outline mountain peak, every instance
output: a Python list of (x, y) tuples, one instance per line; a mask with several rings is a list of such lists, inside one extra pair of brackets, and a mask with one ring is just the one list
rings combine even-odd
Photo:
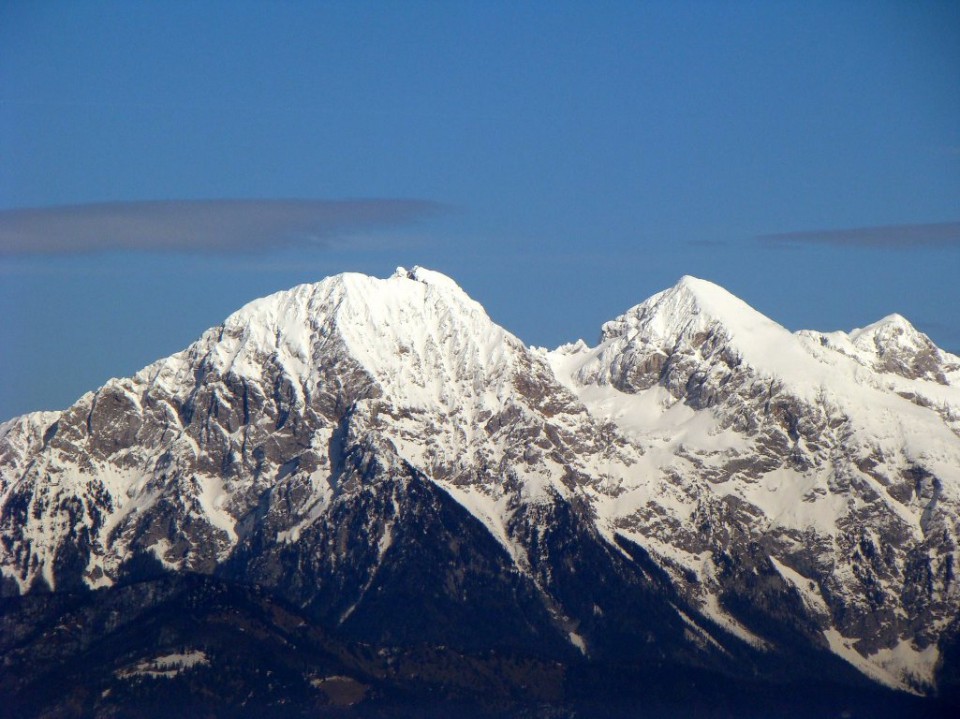
[(407, 279), (419, 282), (424, 284), (458, 291), (462, 293), (462, 288), (451, 278), (437, 271), (431, 270), (415, 265), (409, 270), (403, 267), (398, 267), (390, 279)]
[(773, 340), (789, 335), (788, 331), (722, 287), (709, 281), (685, 275), (671, 288), (654, 295), (614, 320), (603, 325), (601, 343), (617, 337), (641, 337), (648, 342), (671, 345), (683, 338), (720, 328), (732, 339), (747, 343), (750, 337), (759, 334)]
[(918, 330), (903, 316), (897, 313), (892, 313), (865, 327), (852, 330), (849, 334), (851, 341), (858, 345), (881, 343), (899, 338), (916, 341), (926, 337)]
[(417, 406), (463, 402), (467, 394), (474, 398), (484, 393), (484, 386), (504, 377), (509, 356), (521, 343), (491, 321), (480, 304), (469, 297), (454, 281), (443, 274), (420, 267), (398, 268), (390, 278), (382, 279), (356, 273), (344, 273), (255, 300), (228, 317), (222, 326), (209, 330), (185, 353), (180, 353), (146, 370), (149, 376), (163, 375), (175, 383), (189, 371), (189, 356), (205, 356), (219, 372), (232, 372), (248, 379), (260, 380), (265, 362), (280, 365), (294, 384), (308, 390), (318, 383), (332, 357), (348, 357), (380, 385), (380, 390)]
[[(483, 313), (482, 308), (463, 291), (452, 279), (438, 272), (416, 266), (411, 269), (400, 267), (388, 278), (382, 279), (355, 272), (347, 272), (328, 277), (318, 282), (301, 285), (252, 301), (228, 317), (224, 323), (224, 328), (236, 330), (252, 340), (261, 334), (267, 343), (275, 343), (281, 338), (291, 340), (301, 335), (311, 335), (326, 321), (337, 319), (341, 328), (372, 325), (378, 330), (391, 327), (388, 315), (407, 313), (401, 308), (414, 312), (428, 304), (456, 304), (471, 313)], [(441, 290), (442, 298), (431, 293), (430, 289)]]
[(948, 381), (944, 373), (949, 358), (923, 333), (918, 330), (902, 315), (893, 313), (863, 328), (855, 329), (848, 334), (849, 339), (856, 351), (867, 357), (866, 361), (880, 371), (893, 373), (909, 378), (927, 378), (946, 385)]
[(389, 278), (382, 279), (356, 272), (346, 272), (328, 277), (318, 282), (300, 285), (252, 301), (231, 315), (226, 324), (237, 323), (275, 322), (279, 317), (297, 314), (297, 307), (303, 311), (350, 297), (362, 303), (392, 303), (402, 299), (413, 300), (421, 296), (415, 291), (412, 295), (409, 289), (403, 290), (397, 281), (412, 281), (426, 286), (455, 291), (475, 305), (454, 280), (441, 273), (418, 266), (408, 269), (399, 266)]
[(939, 354), (939, 350), (926, 335), (918, 330), (902, 315), (893, 313), (865, 327), (852, 330), (847, 336), (857, 349), (882, 358), (890, 354), (904, 354), (915, 355), (919, 353), (930, 354)]
[(677, 282), (672, 289), (679, 289), (703, 295), (708, 295), (711, 293), (720, 293), (726, 295), (731, 294), (721, 286), (713, 282), (690, 275), (683, 275)]
[[(608, 384), (622, 391), (635, 392), (661, 382), (660, 372), (671, 357), (674, 367), (683, 356), (691, 368), (699, 362), (725, 373), (722, 368), (743, 365), (761, 376), (790, 384), (794, 392), (808, 396), (815, 395), (829, 372), (810, 354), (799, 337), (715, 283), (685, 275), (671, 288), (654, 295), (603, 326), (599, 345), (593, 351), (577, 353), (561, 370), (581, 384)], [(679, 396), (687, 390), (677, 385), (671, 389)]]

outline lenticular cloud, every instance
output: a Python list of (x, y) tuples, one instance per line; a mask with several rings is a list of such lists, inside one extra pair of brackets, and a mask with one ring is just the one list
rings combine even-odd
[(803, 231), (763, 235), (758, 238), (763, 242), (783, 244), (787, 243), (820, 244), (849, 247), (878, 248), (960, 247), (960, 222), (880, 226), (833, 230)]
[(0, 256), (42, 255), (124, 250), (224, 253), (240, 251), (259, 251), (297, 244), (328, 245), (332, 240), (355, 232), (410, 223), (438, 213), (443, 207), (430, 201), (405, 199), (366, 199), (362, 200), (218, 200), (127, 202), (9, 210), (0, 212)]

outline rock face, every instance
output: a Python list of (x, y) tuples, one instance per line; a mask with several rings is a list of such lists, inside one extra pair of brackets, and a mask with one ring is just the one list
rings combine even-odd
[(416, 267), (385, 280), (346, 274), (256, 300), (181, 352), (84, 396), (65, 412), (30, 414), (0, 425), (0, 571), (6, 596), (121, 588), (167, 576), (208, 575), (229, 587), (258, 586), (341, 640), (387, 647), (435, 646), (463, 653), (510, 652), (550, 661), (672, 666), (735, 678), (825, 679), (854, 686), (875, 683), (924, 695), (955, 691), (960, 593), (955, 576), (960, 509), (960, 362), (895, 315), (853, 333), (789, 332), (713, 284), (689, 277), (605, 325), (597, 347), (576, 343), (551, 352), (529, 348), (497, 325), (447, 277)]

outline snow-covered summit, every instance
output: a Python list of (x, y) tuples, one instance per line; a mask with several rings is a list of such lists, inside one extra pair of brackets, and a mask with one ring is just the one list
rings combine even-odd
[(439, 272), (418, 266), (415, 266), (409, 270), (403, 267), (398, 267), (390, 279), (408, 279), (442, 288), (459, 293), (465, 297), (465, 293), (453, 279)]
[(315, 388), (331, 354), (345, 354), (376, 381), (384, 393), (420, 405), (433, 402), (456, 403), (460, 399), (452, 389), (461, 384), (470, 395), (486, 393), (504, 371), (507, 353), (523, 344), (491, 321), (481, 305), (470, 298), (453, 280), (438, 272), (416, 267), (410, 270), (400, 268), (386, 280), (355, 273), (338, 274), (313, 284), (305, 284), (253, 301), (228, 317), (221, 326), (210, 329), (191, 347), (144, 370), (138, 377), (161, 382), (173, 391), (184, 382), (199, 358), (222, 374), (230, 373), (249, 379), (261, 379), (265, 362), (281, 367), (302, 396)]
[(787, 331), (720, 286), (708, 281), (684, 275), (674, 287), (656, 294), (612, 321), (605, 324), (602, 329), (601, 342), (621, 336), (642, 337), (645, 342), (671, 344), (679, 339), (715, 328), (722, 328), (731, 336), (745, 341), (760, 332), (766, 335), (777, 335)]
[(578, 382), (585, 384), (613, 385), (622, 391), (631, 392), (646, 388), (652, 372), (667, 366), (670, 359), (684, 356), (706, 362), (710, 366), (722, 365), (728, 368), (744, 363), (775, 377), (788, 376), (802, 380), (810, 368), (810, 358), (792, 333), (718, 285), (685, 275), (674, 287), (654, 295), (603, 326), (599, 344), (593, 349), (582, 348), (577, 359), (569, 348), (564, 354), (571, 358), (566, 363), (566, 370), (578, 365), (574, 371)]
[(856, 343), (865, 338), (894, 337), (906, 335), (913, 337), (918, 336), (923, 336), (906, 318), (898, 313), (892, 313), (873, 323), (863, 328), (855, 328), (849, 332), (850, 339)]
[(943, 373), (943, 364), (950, 364), (947, 354), (943, 352), (923, 333), (918, 330), (905, 318), (898, 314), (891, 314), (877, 322), (860, 329), (856, 329), (849, 333), (850, 340), (857, 349), (875, 356), (874, 364), (877, 369), (913, 377), (923, 377), (946, 383)]
[(882, 375), (897, 375), (909, 380), (923, 380), (960, 389), (960, 358), (937, 347), (929, 337), (918, 330), (902, 315), (893, 313), (863, 328), (852, 329), (849, 333), (840, 331), (827, 333), (804, 330), (796, 334), (811, 347), (819, 345), (852, 360), (858, 364)]
[(420, 306), (439, 297), (448, 304), (458, 304), (466, 306), (472, 314), (485, 315), (482, 307), (468, 296), (452, 279), (438, 272), (416, 266), (410, 270), (400, 267), (387, 280), (351, 272), (334, 275), (316, 283), (302, 285), (252, 301), (228, 317), (223, 326), (246, 326), (258, 331), (287, 331), (294, 337), (304, 325), (313, 324), (334, 314), (346, 321), (375, 323), (386, 318), (384, 313), (399, 305)]

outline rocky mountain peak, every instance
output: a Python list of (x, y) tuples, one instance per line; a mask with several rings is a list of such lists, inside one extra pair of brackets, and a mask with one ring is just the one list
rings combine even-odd
[(708, 281), (685, 275), (674, 287), (654, 295), (614, 320), (605, 324), (602, 329), (601, 342), (621, 338), (669, 347), (684, 339), (688, 340), (707, 331), (722, 332), (728, 337), (748, 341), (759, 331), (766, 333), (786, 333), (786, 330), (720, 286)]
[[(347, 273), (253, 301), (185, 349), (126, 379), (113, 380), (61, 413), (37, 413), (0, 425), (0, 595), (113, 587), (160, 572), (196, 572), (268, 588), (331, 629), (373, 644), (428, 641), (470, 649), (535, 645), (549, 653), (649, 662), (652, 657), (739, 673), (739, 657), (763, 666), (818, 666), (823, 657), (893, 687), (930, 692), (957, 641), (957, 508), (960, 504), (960, 397), (948, 356), (897, 315), (853, 333), (791, 333), (713, 283), (688, 277), (606, 324), (598, 347), (578, 342), (551, 352), (526, 348), (444, 275), (414, 266), (382, 279)], [(938, 378), (910, 374), (923, 356), (937, 360)]]
[(870, 352), (880, 356), (892, 352), (908, 352), (912, 354), (929, 350), (934, 346), (931, 340), (924, 334), (918, 330), (902, 315), (893, 313), (865, 327), (852, 330), (848, 335), (854, 346), (863, 351)]
[(861, 329), (856, 329), (848, 334), (855, 348), (872, 356), (874, 367), (880, 371), (893, 373), (910, 378), (931, 379), (947, 385), (944, 365), (949, 364), (949, 358), (923, 333), (918, 330), (903, 316), (895, 313)]
[(466, 295), (456, 282), (451, 278), (439, 272), (421, 267), (416, 265), (409, 270), (403, 267), (398, 267), (390, 279), (407, 279), (458, 293), (465, 298)]
[(808, 347), (818, 345), (840, 354), (881, 375), (897, 375), (908, 380), (932, 381), (940, 385), (960, 387), (960, 358), (938, 348), (928, 336), (918, 330), (902, 315), (893, 313), (865, 327), (846, 332), (823, 333), (805, 330), (797, 333), (801, 339), (808, 342)]
[(674, 287), (653, 296), (603, 326), (599, 345), (591, 350), (584, 349), (572, 355), (568, 347), (569, 365), (578, 364), (574, 374), (580, 384), (610, 385), (623, 392), (636, 393), (659, 383), (668, 386), (676, 398), (688, 395), (687, 385), (694, 372), (727, 374), (743, 364), (765, 376), (801, 375), (811, 360), (791, 333), (718, 285), (686, 275)]
[(453, 280), (439, 273), (416, 266), (410, 270), (400, 268), (386, 280), (353, 273), (339, 274), (314, 284), (306, 284), (253, 301), (210, 330), (186, 350), (146, 368), (136, 378), (161, 385), (174, 394), (186, 384), (198, 368), (263, 383), (265, 368), (274, 367), (302, 398), (325, 381), (324, 373), (334, 359), (346, 357), (377, 386), (377, 393), (390, 395), (397, 403), (412, 406), (457, 403), (463, 391), (474, 396), (488, 391), (508, 373), (509, 357), (523, 347), (518, 340), (491, 321), (481, 305), (470, 298)]

